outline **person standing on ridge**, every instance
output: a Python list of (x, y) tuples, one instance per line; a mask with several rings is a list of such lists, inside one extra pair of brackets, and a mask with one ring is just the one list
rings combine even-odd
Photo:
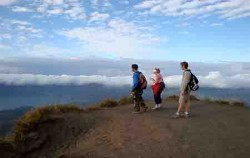
[(181, 89), (179, 100), (179, 106), (177, 112), (171, 117), (174, 118), (180, 118), (180, 113), (183, 107), (184, 108), (185, 108), (184, 116), (187, 118), (191, 115), (189, 115), (190, 103), (190, 93), (191, 89), (189, 85), (191, 78), (192, 75), (190, 70), (188, 68), (188, 63), (184, 61), (185, 62), (181, 62), (180, 65), (183, 72), (182, 80), (181, 85), (180, 91)]
[(138, 70), (138, 65), (136, 64), (132, 64), (131, 68), (133, 73), (133, 84), (131, 92), (132, 97), (133, 95), (134, 103), (134, 108), (133, 113), (138, 114), (136, 113), (140, 113), (140, 109), (142, 108), (144, 112), (147, 111), (148, 108), (144, 102), (143, 99), (142, 94), (143, 96), (143, 90), (147, 88), (147, 81), (144, 75), (139, 71)]
[(164, 83), (162, 75), (161, 76), (160, 69), (158, 68), (156, 68), (153, 70), (154, 76), (155, 77), (151, 78), (153, 82), (152, 87), (153, 93), (154, 95), (155, 107), (151, 109), (155, 110), (160, 109), (161, 107), (162, 100), (161, 95), (162, 92), (165, 88), (165, 83)]

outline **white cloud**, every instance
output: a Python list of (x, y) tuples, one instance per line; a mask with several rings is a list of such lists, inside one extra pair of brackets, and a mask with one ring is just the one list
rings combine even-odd
[(129, 0), (120, 0), (119, 3), (126, 5), (128, 5), (130, 3)]
[(214, 23), (209, 26), (215, 27), (222, 26), (225, 24), (221, 23)]
[(63, 49), (48, 45), (44, 44), (35, 44), (37, 45), (33, 45), (24, 49), (24, 50), (26, 54), (27, 55), (33, 57), (41, 57), (45, 58), (56, 57), (60, 56), (62, 54), (67, 54), (70, 52), (67, 50)]
[(12, 8), (12, 11), (15, 12), (33, 12), (33, 10), (28, 8), (19, 6), (16, 6)]
[[(26, 7), (26, 10), (34, 10), (44, 16), (59, 16), (59, 15), (72, 20), (81, 20), (86, 18), (85, 8), (84, 7), (82, 3), (82, 1), (76, 0), (43, 0), (41, 1), (35, 1), (32, 3), (25, 6), (31, 6), (29, 7), (30, 8)], [(20, 8), (19, 10), (21, 10)], [(34, 8), (36, 9), (33, 9)]]
[(106, 14), (104, 14), (97, 12), (93, 12), (90, 17), (90, 21), (92, 22), (93, 21), (104, 21), (110, 17), (110, 15), (105, 13)]
[(19, 25), (18, 27), (17, 25), (17, 29), (20, 31), (23, 31), (31, 33), (40, 33), (43, 31), (41, 29), (37, 29), (31, 26)]
[(20, 35), (22, 36), (18, 36), (17, 38), (18, 42), (23, 44), (23, 43), (27, 41), (27, 37)]
[(20, 41), (23, 44), (22, 42), (27, 41), (27, 39), (33, 39), (33, 37), (42, 37), (44, 33), (44, 32), (42, 29), (38, 28), (31, 23), (27, 21), (22, 20), (10, 19), (2, 19), (4, 18), (0, 19), (1, 24), (0, 31), (1, 33), (0, 38), (3, 40), (12, 40), (12, 44), (14, 47), (14, 45), (19, 43), (20, 45)]
[(63, 10), (61, 8), (57, 8), (57, 9), (48, 10), (47, 13), (52, 15), (61, 14), (63, 13)]
[(177, 24), (176, 27), (186, 27), (190, 26), (190, 24), (186, 22), (182, 22), (184, 23)]
[(0, 82), (1, 84), (14, 85), (25, 85), (29, 84), (36, 85), (69, 85), (67, 84), (76, 85), (81, 85), (93, 83), (97, 83), (110, 86), (119, 86), (130, 85), (131, 80), (131, 76), (119, 76), (115, 77), (99, 76), (98, 75), (92, 76), (83, 76), (85, 75), (80, 76), (60, 75), (44, 75), (24, 74), (0, 74)]
[(223, 18), (229, 19), (233, 19), (245, 17), (250, 16), (250, 1), (248, 0), (230, 0), (226, 1), (216, 0), (204, 0), (200, 1), (196, 0), (192, 1), (180, 0), (144, 0), (144, 1), (134, 6), (135, 9), (145, 10), (143, 11), (150, 14), (158, 14), (168, 16), (201, 16), (213, 14), (218, 15)]
[(93, 0), (91, 1), (92, 7), (96, 9), (98, 6), (99, 0)]
[(18, 25), (30, 25), (32, 24), (26, 21), (16, 20), (10, 20), (10, 23), (13, 25), (17, 24)]
[(115, 56), (122, 57), (141, 56), (142, 54), (147, 55), (149, 52), (152, 56), (151, 51), (158, 53), (160, 51), (153, 47), (163, 40), (159, 37), (150, 33), (150, 28), (143, 26), (136, 25), (135, 23), (125, 21), (120, 19), (115, 19), (117, 20), (112, 20), (108, 22), (108, 26), (102, 27), (89, 27), (75, 28), (70, 30), (62, 31), (59, 33), (70, 38), (80, 40), (85, 47), (86, 47), (88, 51), (92, 51), (100, 53), (101, 52), (106, 53), (110, 53)]
[(160, 3), (160, 1), (158, 0), (148, 0), (144, 1), (141, 3), (134, 6), (134, 8), (139, 9), (149, 9)]
[(64, 4), (64, 0), (44, 0), (44, 2), (50, 5), (60, 5)]
[(78, 20), (85, 19), (86, 17), (85, 9), (78, 3), (73, 3), (72, 5), (71, 3), (71, 8), (64, 10), (64, 14), (68, 15), (68, 16), (74, 20)]
[(15, 0), (0, 0), (0, 6), (10, 5), (11, 4), (17, 1)]
[(0, 39), (11, 39), (12, 37), (10, 34), (6, 33), (2, 34), (0, 34)]
[(7, 45), (5, 44), (1, 44), (0, 42), (0, 50), (4, 50), (9, 49), (11, 48)]
[[(132, 82), (132, 76), (117, 76), (111, 77), (99, 75), (86, 76), (84, 75), (77, 76), (65, 75), (52, 75), (30, 74), (0, 74), (0, 84), (15, 85), (25, 85), (29, 84), (36, 85), (81, 85), (93, 83), (101, 84), (109, 86), (130, 86)], [(204, 76), (198, 76), (200, 83), (201, 89), (202, 87), (221, 88), (250, 88), (250, 74), (238, 74), (231, 76), (224, 76), (218, 72), (209, 72), (209, 74)], [(181, 80), (181, 75), (175, 75), (169, 76), (164, 78), (165, 81), (168, 87), (175, 88), (179, 88)]]
[(111, 1), (112, 0), (91, 0), (92, 8), (97, 9), (104, 9), (108, 8), (112, 6)]
[(249, 77), (250, 79), (250, 74), (238, 74), (230, 76), (224, 76), (219, 72), (210, 72), (209, 75), (205, 76), (200, 76), (201, 86), (209, 87), (224, 88), (250, 88), (250, 82)]

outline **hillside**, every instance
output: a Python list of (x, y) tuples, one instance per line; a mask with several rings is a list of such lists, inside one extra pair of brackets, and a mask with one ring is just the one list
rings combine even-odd
[[(7, 140), (0, 141), (0, 154), (5, 158), (11, 157), (16, 158), (105, 158), (126, 158), (130, 157), (141, 158), (201, 158), (208, 157), (219, 158), (223, 157), (232, 158), (244, 158), (250, 156), (250, 137), (249, 133), (250, 129), (250, 110), (244, 107), (228, 105), (227, 102), (219, 101), (215, 102), (203, 101), (192, 101), (192, 117), (189, 119), (180, 119), (174, 120), (169, 117), (176, 111), (177, 106), (177, 102), (173, 100), (169, 100), (164, 102), (163, 108), (158, 111), (149, 111), (145, 113), (136, 115), (131, 113), (132, 105), (116, 106), (115, 102), (109, 101), (100, 106), (93, 106), (90, 108), (82, 110), (75, 107), (68, 106), (67, 109), (60, 107), (50, 109), (54, 113), (49, 113), (48, 110), (40, 109), (39, 113), (34, 111), (24, 119), (18, 122), (12, 136)], [(153, 106), (153, 102), (147, 102), (148, 106)], [(24, 120), (34, 120), (27, 124)], [(115, 106), (108, 109), (105, 105)], [(126, 101), (119, 103), (123, 105)]]

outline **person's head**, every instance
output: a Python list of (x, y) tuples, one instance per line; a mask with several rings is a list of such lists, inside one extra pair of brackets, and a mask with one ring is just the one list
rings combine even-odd
[(138, 65), (136, 64), (132, 64), (131, 68), (133, 72), (139, 71), (138, 70)]
[(160, 73), (160, 69), (159, 68), (155, 68), (153, 71), (154, 74), (159, 74)]
[(182, 71), (183, 70), (189, 69), (188, 68), (188, 62), (185, 61), (180, 63)]

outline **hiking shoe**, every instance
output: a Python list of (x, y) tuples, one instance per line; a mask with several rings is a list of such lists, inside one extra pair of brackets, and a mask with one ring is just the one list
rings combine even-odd
[(184, 114), (185, 119), (186, 118), (190, 118), (190, 114), (188, 113), (189, 114)]
[(181, 117), (185, 117), (185, 114), (184, 113), (180, 113), (179, 116)]
[(157, 110), (159, 108), (156, 106), (151, 109), (153, 110)]
[(140, 114), (142, 112), (138, 111), (132, 111), (132, 114)]
[(175, 114), (171, 116), (172, 119), (176, 119), (180, 118), (180, 115)]
[(144, 111), (145, 113), (148, 109), (147, 105), (144, 109)]

